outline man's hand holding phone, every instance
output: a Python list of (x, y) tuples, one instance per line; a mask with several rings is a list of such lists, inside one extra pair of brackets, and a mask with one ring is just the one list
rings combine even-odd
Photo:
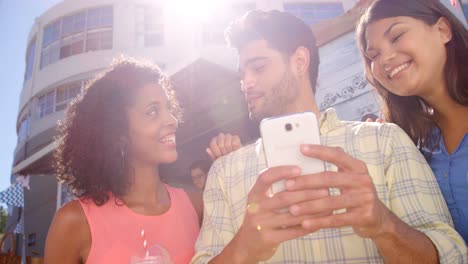
[[(379, 199), (373, 182), (368, 172), (366, 164), (362, 161), (352, 157), (339, 148), (317, 145), (301, 145), (301, 151), (305, 156), (322, 160), (337, 166), (338, 170), (336, 173), (330, 171), (306, 175), (286, 180), (286, 191), (291, 192), (303, 190), (312, 190), (326, 188), (337, 188), (341, 190), (341, 195), (333, 196), (327, 196), (295, 204), (289, 207), (289, 212), (293, 215), (297, 216), (306, 215), (316, 215), (301, 222), (303, 228), (307, 229), (311, 232), (324, 228), (338, 228), (347, 226), (351, 226), (354, 230), (356, 234), (362, 237), (374, 239), (386, 232), (385, 228), (391, 227), (391, 220), (396, 217)], [(345, 213), (331, 214), (335, 210), (343, 209), (343, 208), (347, 209)]]
[[(318, 124), (315, 115), (309, 112), (266, 119), (260, 125), (266, 159), (269, 168), (262, 172), (248, 195), (246, 212), (242, 226), (230, 245), (234, 252), (241, 252), (256, 262), (271, 258), (281, 242), (300, 237), (324, 228), (337, 228), (351, 225), (360, 237), (373, 238), (385, 232), (384, 228), (395, 217), (378, 198), (375, 188), (365, 163), (346, 154), (342, 149), (320, 145)], [(323, 162), (336, 164), (338, 172), (325, 171)], [(329, 194), (329, 188), (338, 188), (342, 194), (333, 196)], [(344, 213), (332, 213), (341, 209), (347, 209)]]
[(282, 208), (288, 208), (295, 204), (301, 204), (311, 200), (323, 198), (329, 196), (327, 188), (311, 190), (283, 191), (271, 197), (270, 190), (272, 184), (281, 180), (290, 180), (302, 177), (300, 168), (296, 166), (279, 166), (266, 169), (261, 172), (256, 182), (249, 193), (247, 199), (246, 211), (242, 225), (234, 238), (229, 245), (230, 250), (237, 253), (239, 257), (246, 256), (248, 259), (238, 259), (237, 262), (242, 263), (255, 263), (266, 260), (272, 257), (276, 251), (280, 243), (292, 239), (303, 236), (311, 232), (309, 229), (305, 229), (300, 225), (306, 220), (316, 216), (307, 214), (295, 215), (287, 213), (277, 213)]
[[(301, 193), (303, 200), (291, 205), (285, 210), (281, 209), (295, 216), (302, 216), (306, 215), (312, 216), (301, 223), (302, 227), (312, 232), (324, 228), (330, 228), (352, 226), (355, 232), (361, 237), (372, 238), (383, 233), (390, 222), (395, 217), (378, 198), (372, 179), (369, 175), (366, 164), (362, 161), (352, 157), (339, 148), (320, 145), (318, 122), (314, 114), (310, 112), (296, 114), (265, 119), (260, 125), (268, 167), (272, 169), (279, 165), (296, 165), (302, 168), (302, 176), (289, 179), (285, 182), (277, 182), (273, 184), (272, 191), (273, 197), (278, 196), (282, 199), (292, 201), (289, 197), (293, 193), (297, 194)], [(340, 189), (341, 195), (325, 195), (318, 197), (307, 197), (307, 192), (328, 191), (330, 187)], [(324, 162), (332, 163), (338, 167), (338, 172), (324, 171)], [(342, 209), (346, 209), (344, 213), (332, 213)]]

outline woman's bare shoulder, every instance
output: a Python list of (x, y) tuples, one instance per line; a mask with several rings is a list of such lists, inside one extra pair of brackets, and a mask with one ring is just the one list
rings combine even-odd
[(77, 199), (66, 204), (59, 209), (55, 215), (49, 230), (46, 244), (45, 259), (50, 261), (50, 263), (61, 260), (61, 263), (84, 263), (83, 259), (86, 259), (91, 245), (91, 236), (89, 227), (86, 216), (80, 203)]

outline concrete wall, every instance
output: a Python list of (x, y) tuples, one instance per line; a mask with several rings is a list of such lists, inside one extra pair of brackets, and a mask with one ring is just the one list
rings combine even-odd
[(371, 91), (371, 87), (367, 82), (364, 75), (364, 70), (355, 39), (354, 32), (350, 32), (328, 43), (319, 49), (319, 54), (321, 62), (319, 68), (319, 74), (316, 98), (319, 107), (322, 111), (327, 108), (332, 107), (336, 109), (339, 117), (344, 120), (356, 120), (360, 121), (365, 114), (371, 113), (379, 115), (379, 106)]
[(30, 190), (24, 189), (24, 196), (25, 204), (24, 208), (25, 212), (25, 220), (24, 227), (26, 247), (26, 254), (30, 256), (43, 256), (46, 237), (51, 222), (56, 210), (57, 182), (55, 176), (56, 175), (33, 175), (35, 176), (30, 178)]

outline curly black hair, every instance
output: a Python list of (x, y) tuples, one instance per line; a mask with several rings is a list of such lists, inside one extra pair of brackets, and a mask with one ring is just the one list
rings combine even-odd
[(69, 105), (64, 120), (59, 121), (57, 140), (58, 144), (54, 154), (54, 166), (58, 175), (58, 180), (67, 185), (71, 193), (79, 198), (90, 199), (98, 206), (105, 204), (109, 199), (109, 192), (117, 197), (121, 197), (127, 193), (129, 187), (132, 183), (132, 177), (126, 174), (128, 166), (125, 154), (128, 131), (127, 109), (131, 104), (138, 89), (148, 84), (153, 83), (157, 84), (166, 92), (173, 114), (180, 120), (181, 113), (178, 101), (168, 79), (161, 71), (157, 65), (133, 58), (121, 56), (113, 61), (109, 68), (88, 82), (83, 92), (75, 98)]

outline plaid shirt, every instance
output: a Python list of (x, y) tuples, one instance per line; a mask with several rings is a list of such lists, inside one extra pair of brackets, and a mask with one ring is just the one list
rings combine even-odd
[[(454, 231), (451, 217), (439, 188), (431, 170), (424, 158), (406, 134), (395, 124), (383, 124), (339, 121), (333, 109), (328, 109), (320, 118), (321, 145), (342, 147), (347, 154), (365, 162), (372, 178), (380, 200), (404, 222), (427, 235), (437, 248), (441, 263), (467, 263), (467, 249), (461, 237)], [(191, 263), (207, 263), (210, 259), (219, 254), (231, 240), (242, 225), (247, 201), (247, 195), (256, 181), (260, 171), (266, 168), (266, 165), (261, 138), (257, 142), (246, 146), (217, 160), (210, 170), (204, 193), (204, 220), (196, 246), (196, 253)], [(372, 240), (362, 238), (355, 234), (351, 227), (323, 229), (299, 238), (282, 243), (273, 257), (264, 263), (383, 263), (383, 259)], [(337, 167), (332, 164), (327, 164), (327, 171), (336, 171)]]

